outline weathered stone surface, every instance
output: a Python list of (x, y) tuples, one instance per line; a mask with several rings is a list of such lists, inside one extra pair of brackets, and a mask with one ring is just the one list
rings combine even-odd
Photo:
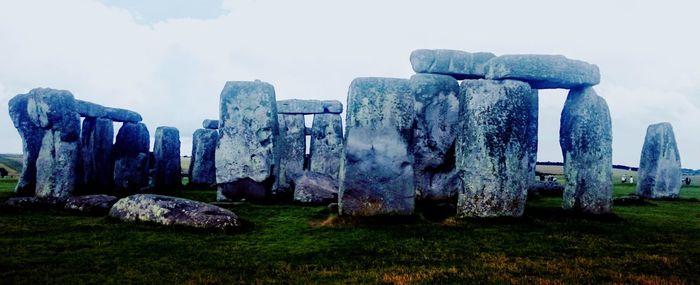
[(464, 217), (522, 216), (529, 186), (531, 181), (529, 163), (532, 149), (530, 143), (530, 122), (536, 118), (532, 118), (533, 98), (538, 95), (527, 83), (511, 80), (496, 81), (492, 80), (464, 80), (461, 85), (460, 106), (460, 128), (458, 132), (456, 151), (456, 165), (463, 187), (458, 193), (457, 216)]
[(227, 82), (221, 93), (221, 97), (219, 133), (215, 157), (216, 169), (216, 180), (219, 187), (218, 199), (245, 197), (252, 193), (260, 194), (264, 196), (276, 192), (276, 177), (279, 177), (279, 127), (277, 119), (277, 108), (274, 87), (267, 83), (259, 81), (251, 82), (235, 81)]
[(138, 122), (142, 121), (141, 115), (135, 112), (129, 110), (116, 108), (107, 107), (97, 104), (90, 102), (80, 100), (76, 100), (76, 108), (78, 113), (83, 117), (104, 118), (119, 122)]
[(566, 210), (571, 208), (585, 212), (596, 214), (611, 212), (612, 202), (612, 132), (611, 121), (608, 107), (604, 99), (598, 96), (592, 88), (578, 88), (570, 91), (562, 112), (560, 127), (560, 140), (564, 161), (564, 175), (567, 182), (565, 186), (563, 201), (563, 206)]
[(310, 100), (290, 99), (288, 100), (281, 100), (277, 102), (277, 108), (279, 114), (320, 114), (327, 113), (340, 114), (343, 110), (343, 106), (341, 102), (333, 100)]
[(114, 176), (115, 190), (119, 193), (133, 193), (143, 188), (148, 186), (149, 178), (148, 174), (149, 168), (149, 158), (150, 136), (146, 126), (142, 123), (130, 123), (128, 122), (123, 124), (118, 132), (113, 149), (115, 163), (114, 170)]
[(412, 128), (414, 119), (414, 98), (408, 80), (387, 78), (356, 78), (350, 85), (348, 96), (348, 108), (346, 124), (345, 150), (341, 158), (339, 181), (339, 205), (341, 214), (355, 216), (369, 216), (385, 214), (394, 214), (405, 215), (413, 213), (415, 201), (415, 192), (413, 180), (413, 158), (411, 143), (413, 132)]
[(411, 77), (411, 87), (416, 100), (415, 105), (416, 125), (413, 131), (414, 154), (415, 158), (414, 169), (414, 181), (418, 200), (429, 201), (445, 200), (456, 196), (460, 188), (459, 179), (455, 166), (455, 144), (458, 128), (459, 106), (459, 85), (456, 79), (447, 75), (418, 74)]
[(289, 193), (293, 192), (294, 187), (293, 182), (304, 173), (304, 163), (306, 146), (305, 133), (305, 126), (304, 115), (299, 115), (279, 114), (278, 119), (280, 136), (280, 166), (278, 187), (280, 191)]
[(343, 146), (343, 137), (342, 120), (339, 114), (316, 114), (314, 116), (311, 130), (310, 149), (310, 171), (328, 175), (334, 179), (338, 179), (340, 163), (340, 158), (342, 154)]
[(83, 120), (80, 151), (81, 160), (80, 183), (84, 193), (107, 193), (111, 191), (113, 186), (113, 172), (114, 162), (112, 158), (112, 149), (114, 136), (113, 121), (105, 118), (98, 118), (88, 117)]
[(539, 89), (547, 89), (560, 88), (569, 89), (581, 87), (597, 85), (600, 81), (600, 75), (599, 68), (595, 65), (587, 63), (582, 61), (570, 59), (560, 55), (504, 55), (491, 59), (486, 65), (486, 79), (514, 79), (529, 82), (532, 88)]
[(219, 128), (219, 120), (208, 119), (204, 119), (202, 123), (203, 128), (208, 129), (213, 129), (215, 130)]
[(637, 195), (646, 198), (678, 198), (681, 186), (681, 161), (672, 126), (670, 123), (659, 123), (648, 126), (640, 160), (640, 165), (638, 173), (639, 179), (636, 190)]
[(332, 202), (337, 202), (338, 198), (338, 184), (336, 179), (324, 174), (312, 172), (306, 172), (295, 180), (294, 196), (294, 200), (301, 203), (318, 204), (326, 204)]
[(29, 96), (28, 94), (21, 94), (12, 98), (8, 103), (9, 114), (14, 125), (21, 137), (23, 146), (23, 164), (20, 176), (17, 184), (15, 190), (16, 195), (23, 196), (34, 196), (36, 185), (36, 161), (39, 154), (44, 133), (43, 129), (36, 125), (30, 120), (27, 107)]
[(198, 228), (228, 230), (239, 228), (242, 224), (238, 216), (228, 210), (212, 205), (201, 202), (185, 199), (160, 195), (144, 194), (137, 194), (119, 200), (114, 204), (109, 212), (109, 216), (127, 222), (144, 222), (155, 223), (170, 226), (184, 226)]
[(155, 162), (154, 169), (155, 170), (154, 183), (155, 188), (163, 190), (178, 188), (182, 185), (180, 153), (180, 142), (178, 129), (173, 127), (160, 126), (156, 130), (155, 134), (154, 153)]
[(534, 181), (530, 186), (528, 190), (528, 196), (534, 195), (535, 196), (555, 196), (562, 197), (564, 190), (564, 186), (556, 181)]
[(65, 205), (65, 209), (76, 211), (89, 214), (106, 215), (109, 211), (112, 206), (117, 202), (118, 198), (113, 196), (105, 195), (87, 195), (85, 196), (77, 196), (68, 198), (68, 199)]
[(487, 61), (495, 57), (492, 53), (483, 52), (471, 53), (462, 51), (454, 50), (436, 49), (438, 50), (420, 49), (412, 52), (410, 58), (413, 70), (418, 73), (427, 73), (449, 75), (457, 79), (471, 79), (484, 78), (486, 72), (484, 66)]
[(66, 198), (48, 197), (12, 197), (5, 201), (2, 205), (4, 208), (25, 210), (28, 209), (38, 209), (59, 208), (63, 208), (66, 202)]
[(189, 170), (189, 185), (194, 186), (203, 186), (208, 187), (216, 184), (215, 155), (216, 145), (218, 138), (218, 131), (211, 129), (197, 129), (193, 135), (193, 144)]

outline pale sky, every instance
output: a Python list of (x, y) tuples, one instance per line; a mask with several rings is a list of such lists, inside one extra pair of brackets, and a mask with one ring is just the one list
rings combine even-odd
[[(226, 81), (259, 79), (275, 85), (277, 99), (334, 99), (345, 103), (349, 84), (354, 78), (371, 76), (409, 78), (413, 73), (409, 60), (410, 51), (421, 48), (436, 48), (492, 52), (498, 55), (520, 53), (560, 54), (599, 65), (602, 77), (596, 92), (607, 100), (613, 121), (613, 160), (615, 164), (638, 165), (646, 128), (649, 124), (666, 121), (673, 125), (684, 168), (700, 168), (700, 34), (700, 5), (692, 1), (409, 1), (361, 1), (145, 0), (40, 0), (4, 1), (0, 2), (0, 111), (0, 153), (21, 153), (21, 141), (7, 114), (7, 100), (38, 86), (70, 90), (77, 98), (105, 105), (130, 109), (141, 113), (152, 134), (159, 125), (173, 126), (180, 129), (183, 155), (191, 152), (191, 136), (205, 118), (217, 118), (219, 94)], [(558, 140), (559, 118), (566, 95), (566, 90), (540, 91), (539, 161), (562, 161)]]

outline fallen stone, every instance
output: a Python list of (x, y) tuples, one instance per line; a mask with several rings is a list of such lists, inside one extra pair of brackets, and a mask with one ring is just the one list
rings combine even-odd
[(414, 97), (408, 80), (385, 78), (356, 78), (350, 85), (348, 96), (348, 108), (346, 124), (345, 151), (341, 159), (339, 178), (339, 206), (341, 215), (360, 216), (389, 215), (409, 215), (413, 213), (415, 205), (415, 193), (413, 179), (413, 156), (410, 145), (413, 136), (414, 106)]
[(672, 126), (670, 123), (653, 124), (648, 127), (641, 155), (639, 171), (638, 170), (639, 179), (636, 190), (637, 195), (646, 198), (678, 198), (681, 186), (681, 161)]
[(21, 210), (32, 209), (43, 210), (51, 208), (63, 208), (66, 202), (66, 198), (46, 197), (12, 197), (5, 201), (2, 205), (6, 208), (15, 209), (23, 209)]
[(338, 101), (332, 100), (321, 101), (319, 100), (310, 100), (291, 99), (287, 100), (281, 100), (277, 102), (277, 108), (279, 114), (318, 114), (329, 113), (338, 114), (342, 113), (343, 109), (342, 103)]
[(413, 70), (417, 73), (427, 73), (448, 75), (460, 80), (465, 79), (471, 79), (484, 78), (486, 72), (484, 66), (487, 61), (495, 57), (493, 53), (482, 52), (472, 53), (461, 51), (440, 49), (436, 50), (420, 49), (412, 52), (410, 58)]
[(511, 80), (496, 81), (492, 80), (466, 80), (461, 83), (460, 106), (460, 128), (458, 132), (456, 148), (456, 167), (463, 185), (458, 194), (457, 213), (458, 217), (487, 217), (510, 216), (517, 217), (523, 214), (530, 182), (535, 177), (530, 177), (529, 163), (532, 149), (530, 145), (530, 122), (536, 118), (532, 118), (533, 99), (537, 94), (527, 83)]
[(560, 55), (503, 55), (491, 59), (486, 65), (486, 79), (512, 79), (524, 81), (530, 83), (531, 87), (537, 89), (547, 89), (560, 88), (569, 89), (597, 85), (600, 81), (600, 75), (599, 68), (595, 65), (587, 63), (582, 61), (570, 59)]
[(338, 199), (338, 185), (337, 180), (327, 175), (313, 172), (305, 172), (304, 174), (295, 180), (294, 196), (294, 200), (301, 203), (314, 204), (325, 204), (339, 200)]
[(211, 129), (215, 130), (219, 128), (219, 120), (208, 119), (204, 119), (202, 124), (203, 128), (207, 129)]
[(36, 162), (41, 146), (44, 134), (44, 130), (33, 123), (29, 117), (28, 110), (28, 106), (29, 94), (20, 94), (12, 98), (8, 103), (9, 114), (14, 125), (18, 131), (22, 140), (23, 150), (23, 160), (21, 172), (15, 190), (16, 195), (23, 196), (35, 196), (37, 168), (36, 170)]
[(193, 144), (189, 170), (189, 186), (200, 186), (209, 187), (216, 184), (215, 156), (216, 144), (218, 137), (218, 131), (211, 129), (197, 129), (193, 135)]
[(89, 214), (102, 215), (106, 215), (109, 211), (112, 206), (116, 203), (119, 198), (113, 196), (105, 195), (88, 195), (84, 196), (76, 196), (68, 198), (64, 209), (76, 211)]
[(80, 151), (81, 161), (80, 182), (83, 192), (88, 193), (106, 193), (111, 191), (113, 186), (114, 170), (114, 162), (112, 156), (112, 149), (114, 137), (113, 121), (105, 118), (98, 118), (88, 117), (83, 120)]
[(528, 196), (553, 196), (562, 197), (564, 190), (564, 186), (556, 181), (536, 181), (530, 184), (528, 191)]
[(286, 192), (291, 194), (294, 190), (294, 181), (302, 175), (304, 171), (305, 151), (306, 151), (305, 126), (304, 115), (297, 115), (279, 114), (278, 118), (280, 138), (280, 166), (278, 187), (279, 191)]
[(310, 171), (328, 175), (334, 179), (338, 179), (340, 163), (340, 158), (342, 154), (343, 146), (343, 138), (342, 119), (340, 115), (336, 114), (316, 114), (314, 116), (310, 136)]
[(626, 196), (614, 198), (613, 201), (613, 205), (622, 206), (647, 205), (651, 203), (646, 202), (642, 197), (635, 195), (629, 195), (631, 196)]
[(459, 85), (456, 79), (447, 75), (418, 74), (411, 77), (411, 87), (415, 95), (415, 104), (416, 124), (413, 130), (413, 151), (415, 159), (414, 168), (414, 181), (418, 201), (436, 201), (449, 199), (455, 197), (460, 188), (458, 175), (455, 166), (455, 143), (458, 129), (459, 101)]
[(106, 107), (101, 105), (86, 101), (80, 100), (76, 100), (76, 108), (78, 113), (83, 117), (104, 118), (119, 122), (130, 122), (134, 123), (142, 121), (141, 115), (135, 112), (129, 110), (117, 108)]
[(150, 136), (147, 127), (142, 123), (127, 123), (123, 124), (118, 132), (115, 143), (113, 147), (113, 152), (115, 161), (114, 172), (114, 176), (115, 190), (119, 193), (134, 193), (141, 190), (149, 185), (149, 158)]
[(604, 99), (598, 96), (592, 88), (579, 88), (570, 91), (562, 111), (560, 127), (560, 140), (564, 161), (564, 174), (566, 181), (563, 199), (563, 209), (574, 209), (593, 214), (601, 214), (610, 212), (612, 205), (612, 136), (611, 121), (608, 107)]
[(238, 216), (228, 210), (215, 206), (201, 202), (180, 198), (159, 195), (145, 194), (137, 194), (119, 200), (114, 204), (109, 212), (109, 216), (127, 222), (142, 222), (155, 223), (168, 226), (182, 226), (207, 229), (228, 230), (239, 228), (242, 224)]
[(178, 128), (161, 126), (157, 128), (155, 134), (154, 153), (155, 163), (154, 168), (155, 172), (154, 181), (154, 188), (162, 190), (171, 190), (182, 186), (180, 151), (180, 143)]

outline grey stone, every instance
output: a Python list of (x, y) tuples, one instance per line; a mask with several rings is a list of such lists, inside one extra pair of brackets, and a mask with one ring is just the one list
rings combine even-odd
[(533, 181), (528, 189), (528, 196), (553, 196), (562, 197), (564, 190), (564, 186), (556, 181)]
[(412, 128), (414, 119), (414, 98), (408, 80), (387, 78), (356, 78), (350, 85), (348, 96), (348, 108), (346, 124), (345, 150), (341, 158), (339, 177), (339, 206), (341, 215), (366, 216), (389, 214), (408, 215), (413, 213), (415, 202), (415, 192), (413, 180), (413, 156), (411, 146), (413, 132)]
[(641, 155), (636, 193), (643, 198), (678, 198), (681, 186), (681, 163), (673, 129), (671, 123), (660, 123), (653, 124), (648, 127)]
[(449, 75), (457, 79), (471, 79), (484, 78), (485, 74), (484, 66), (487, 61), (495, 57), (493, 53), (483, 52), (471, 53), (462, 51), (454, 50), (436, 49), (438, 50), (420, 49), (412, 52), (410, 58), (413, 70), (418, 73), (428, 73)]
[(63, 208), (66, 202), (67, 198), (47, 197), (13, 197), (6, 200), (2, 205), (4, 208), (26, 210), (30, 209), (35, 210), (43, 210), (51, 208)]
[(278, 186), (280, 191), (290, 193), (293, 191), (293, 182), (303, 174), (304, 168), (305, 152), (306, 148), (304, 115), (299, 115), (279, 114), (278, 118), (280, 138), (280, 165)]
[(193, 143), (189, 171), (189, 186), (203, 186), (208, 187), (216, 184), (215, 154), (218, 137), (218, 131), (211, 129), (197, 129), (193, 135)]
[(277, 119), (277, 108), (274, 87), (267, 83), (259, 81), (252, 82), (235, 81), (227, 82), (221, 93), (219, 136), (215, 155), (216, 179), (219, 189), (218, 200), (250, 197), (255, 198), (264, 197), (277, 191), (275, 178), (279, 176), (279, 127)]
[(112, 206), (117, 202), (118, 198), (113, 196), (105, 195), (96, 195), (76, 196), (68, 198), (68, 199), (65, 205), (65, 209), (89, 214), (106, 215), (109, 211)]
[(308, 128), (307, 126), (304, 131), (305, 135), (310, 135), (308, 136), (312, 135), (312, 128)]
[(119, 200), (114, 204), (109, 212), (109, 216), (127, 222), (140, 222), (155, 223), (168, 226), (182, 226), (198, 228), (222, 230), (232, 230), (241, 227), (242, 223), (237, 215), (230, 211), (219, 207), (201, 202), (180, 198), (159, 195), (147, 194), (137, 194)]
[(332, 202), (337, 202), (338, 198), (338, 184), (336, 179), (324, 174), (312, 172), (306, 172), (295, 180), (294, 196), (294, 200), (298, 202), (312, 204), (326, 204)]
[(15, 188), (16, 195), (21, 196), (35, 196), (37, 168), (36, 170), (36, 161), (39, 154), (44, 133), (43, 129), (36, 125), (30, 120), (27, 107), (29, 96), (28, 94), (21, 94), (12, 98), (8, 103), (9, 114), (14, 125), (21, 137), (23, 148), (23, 161), (21, 173)]
[(611, 120), (608, 107), (604, 99), (596, 94), (592, 88), (578, 88), (570, 91), (562, 111), (560, 127), (560, 141), (564, 162), (564, 174), (566, 182), (563, 199), (563, 209), (574, 209), (589, 213), (598, 214), (611, 212), (612, 203), (612, 133)]
[(133, 193), (141, 190), (149, 185), (149, 158), (150, 136), (146, 126), (142, 123), (133, 123), (125, 122), (118, 132), (113, 149), (115, 163), (114, 168), (114, 176), (115, 190), (119, 193)]
[(560, 55), (504, 55), (491, 59), (486, 65), (486, 79), (514, 79), (529, 82), (532, 88), (539, 89), (547, 89), (560, 88), (569, 89), (581, 87), (597, 85), (600, 81), (600, 75), (599, 68), (595, 65), (587, 63), (582, 61), (570, 59)]
[(156, 130), (155, 134), (154, 153), (155, 162), (154, 167), (155, 172), (154, 181), (154, 188), (161, 190), (170, 190), (181, 187), (182, 175), (180, 155), (180, 142), (178, 129), (173, 127), (160, 126)]
[(129, 110), (116, 108), (107, 107), (94, 103), (86, 101), (80, 100), (76, 100), (76, 108), (78, 113), (83, 117), (104, 118), (119, 122), (138, 122), (142, 121), (141, 115), (135, 112)]
[(418, 200), (427, 201), (433, 201), (444, 200), (456, 197), (457, 192), (460, 188), (458, 175), (455, 166), (455, 144), (458, 128), (459, 106), (459, 85), (456, 79), (447, 75), (418, 74), (411, 77), (411, 86), (416, 100), (415, 105), (416, 125), (413, 131), (414, 154), (415, 158), (414, 169), (414, 181)]
[(531, 179), (530, 172), (531, 143), (529, 137), (534, 105), (533, 97), (538, 95), (527, 83), (513, 80), (496, 81), (492, 80), (464, 80), (461, 85), (460, 106), (460, 128), (458, 132), (456, 148), (456, 166), (463, 186), (458, 194), (457, 213), (458, 217), (475, 217), (522, 216)]
[(215, 130), (219, 128), (219, 120), (209, 119), (205, 119), (202, 123), (203, 128), (207, 129), (211, 129)]
[(342, 154), (343, 146), (343, 137), (342, 120), (339, 114), (315, 114), (313, 119), (310, 142), (310, 171), (328, 175), (334, 179), (338, 179), (340, 163), (340, 158)]
[(320, 114), (327, 113), (340, 114), (343, 110), (343, 106), (341, 102), (333, 100), (327, 100), (323, 101), (319, 100), (310, 100), (291, 99), (287, 100), (281, 100), (277, 102), (277, 108), (279, 114)]
[(111, 119), (87, 117), (83, 121), (80, 150), (81, 164), (80, 183), (84, 193), (106, 193), (111, 191), (113, 186), (113, 174), (114, 162), (112, 156), (112, 149), (114, 136), (113, 123)]

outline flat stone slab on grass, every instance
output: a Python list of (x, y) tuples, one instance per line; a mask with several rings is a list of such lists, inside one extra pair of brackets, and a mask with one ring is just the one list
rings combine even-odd
[(44, 198), (40, 197), (14, 197), (8, 199), (2, 204), (4, 208), (23, 209), (36, 209), (57, 208), (61, 208), (65, 205), (66, 201), (65, 199), (49, 197)]
[(105, 195), (88, 195), (84, 196), (69, 197), (65, 205), (65, 209), (81, 212), (89, 214), (107, 214), (112, 206), (116, 203), (119, 198), (113, 196)]
[(483, 52), (471, 53), (463, 51), (440, 49), (435, 50), (425, 49), (420, 49), (411, 52), (410, 60), (413, 70), (418, 73), (427, 73), (449, 75), (459, 80), (466, 79), (471, 79), (484, 78), (486, 73), (484, 67), (487, 61), (495, 57), (493, 53)]
[(338, 185), (336, 180), (328, 175), (312, 172), (305, 172), (303, 175), (295, 180), (294, 199), (297, 202), (313, 204), (326, 204), (332, 202), (337, 202), (338, 192)]
[(146, 222), (155, 223), (168, 226), (182, 226), (207, 229), (230, 230), (241, 227), (242, 223), (238, 216), (229, 210), (202, 202), (179, 198), (160, 195), (146, 194), (137, 194), (119, 200), (118, 202), (114, 204), (109, 212), (110, 217), (119, 219), (126, 222)]
[(279, 114), (320, 114), (327, 113), (340, 114), (343, 110), (343, 106), (340, 101), (332, 100), (327, 100), (323, 101), (319, 100), (310, 100), (291, 99), (287, 100), (283, 100), (277, 101), (277, 110)]
[(600, 75), (599, 68), (595, 65), (577, 60), (569, 59), (561, 55), (503, 55), (491, 59), (486, 65), (486, 78), (499, 80), (506, 79), (514, 79), (528, 82), (532, 88), (539, 89), (553, 89), (558, 88), (569, 89), (597, 85), (600, 81)]

